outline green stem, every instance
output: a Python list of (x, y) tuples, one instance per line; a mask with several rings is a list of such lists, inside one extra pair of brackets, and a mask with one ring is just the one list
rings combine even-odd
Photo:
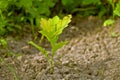
[[(115, 20), (114, 10), (115, 8), (115, 3), (113, 1), (112, 8), (112, 19)], [(113, 30), (115, 26), (114, 27), (114, 23), (113, 23), (111, 28), (110, 29), (110, 34), (112, 34)]]
[(30, 20), (31, 24), (31, 28), (33, 37), (35, 37), (34, 27), (33, 20), (33, 19)]
[(46, 58), (49, 59), (48, 52), (43, 48), (34, 43), (34, 42), (31, 41), (27, 42), (36, 48), (40, 51), (41, 51), (43, 55), (45, 55)]
[(44, 56), (45, 56), (49, 63), (50, 67), (50, 73), (54, 73), (53, 72), (54, 63), (53, 56), (51, 57), (49, 56), (47, 51), (33, 42), (31, 41), (28, 43), (30, 44), (36, 48), (40, 51), (41, 51)]
[(39, 43), (41, 44), (44, 38), (44, 36), (42, 35), (40, 40)]
[(112, 15), (113, 21), (115, 17), (114, 12), (115, 7), (115, 3), (113, 2), (112, 7), (112, 11), (113, 11)]

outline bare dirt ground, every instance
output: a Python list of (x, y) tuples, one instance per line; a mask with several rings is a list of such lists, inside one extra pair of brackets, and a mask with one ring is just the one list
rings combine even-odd
[[(35, 48), (30, 45), (28, 45), (28, 41), (32, 40), (31, 35), (27, 30), (25, 30), (25, 34), (20, 38), (16, 39), (17, 38), (9, 37), (7, 38), (8, 44), (8, 48), (6, 49), (1, 49), (0, 51), (0, 55), (5, 57), (7, 57), (3, 59), (12, 67), (13, 67), (18, 79), (19, 80), (120, 80), (120, 37), (111, 37), (109, 33), (109, 28), (103, 28), (102, 23), (103, 25), (103, 21), (93, 16), (91, 16), (87, 18), (74, 18), (72, 21), (70, 26), (64, 30), (63, 34), (61, 35), (59, 40), (67, 40), (70, 42), (62, 48), (58, 50), (54, 58), (55, 62), (54, 72), (53, 73), (49, 73), (49, 65), (47, 61), (41, 53)], [(0, 80), (15, 80), (15, 76), (14, 75), (8, 67), (2, 62), (0, 62)], [(116, 32), (120, 32), (120, 19), (117, 19), (115, 25), (116, 26), (114, 30)], [(21, 56), (17, 57), (14, 56), (12, 57), (3, 56), (9, 52), (17, 54), (21, 54)], [(42, 46), (46, 48), (48, 50), (50, 50), (50, 46), (46, 40), (44, 40)], [(34, 42), (38, 43), (38, 39)]]

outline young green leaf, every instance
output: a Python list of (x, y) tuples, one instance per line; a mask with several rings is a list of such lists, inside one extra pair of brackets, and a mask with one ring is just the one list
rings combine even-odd
[(114, 24), (115, 21), (111, 19), (108, 19), (107, 21), (106, 19), (103, 25), (104, 26), (108, 26)]
[(60, 42), (55, 44), (52, 48), (52, 54), (54, 57), (55, 52), (69, 42), (65, 41), (64, 42)]
[(49, 19), (47, 20), (42, 18), (40, 22), (41, 26), (41, 31), (39, 31), (41, 34), (45, 36), (48, 40), (49, 41), (53, 43), (55, 43), (57, 41), (58, 37), (62, 32), (64, 28), (68, 26), (68, 24), (71, 20), (71, 15), (67, 15), (69, 16), (65, 16), (62, 20), (58, 18), (60, 17), (56, 16), (51, 19)]
[(67, 16), (66, 16), (62, 19), (64, 20), (60, 20), (56, 27), (57, 27), (57, 30), (55, 34), (59, 35), (60, 34), (61, 34), (64, 28), (66, 28), (71, 21), (71, 17), (73, 16), (69, 15)]

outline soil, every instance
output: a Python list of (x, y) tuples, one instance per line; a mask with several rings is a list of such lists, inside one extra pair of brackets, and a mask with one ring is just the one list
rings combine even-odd
[[(109, 27), (106, 28), (102, 26), (103, 22), (102, 20), (94, 16), (91, 16), (87, 18), (73, 18), (73, 19), (69, 27), (66, 28), (63, 33), (60, 37), (59, 41), (63, 41), (65, 40), (69, 41), (69, 43), (57, 51), (56, 55), (54, 57), (55, 64), (53, 73), (48, 72), (50, 69), (49, 64), (44, 56), (37, 49), (27, 43), (31, 40), (32, 40), (32, 34), (27, 30), (30, 28), (24, 30), (24, 32), (22, 36), (17, 38), (9, 36), (6, 39), (8, 43), (8, 48), (6, 49), (1, 49), (0, 52), (0, 57), (4, 57), (4, 61), (10, 65), (13, 69), (12, 69), (6, 65), (2, 62), (0, 64), (0, 80), (17, 80), (12, 72), (16, 73), (16, 77), (20, 80), (120, 80), (120, 36), (115, 37), (111, 37), (109, 29)], [(34, 42), (40, 45), (50, 51), (50, 46), (46, 39), (44, 39), (42, 44), (39, 44), (39, 38), (37, 38)], [(115, 25), (114, 32), (119, 33), (120, 29), (120, 19), (117, 19)], [(13, 54), (19, 54), (19, 56), (10, 56), (5, 54)]]

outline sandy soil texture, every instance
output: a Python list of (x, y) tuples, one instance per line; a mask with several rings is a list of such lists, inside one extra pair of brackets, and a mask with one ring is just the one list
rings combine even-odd
[[(20, 54), (22, 55), (18, 57), (12, 56), (14, 57), (7, 57), (3, 59), (10, 65), (10, 66), (14, 68), (15, 73), (18, 80), (120, 80), (120, 37), (111, 37), (109, 33), (109, 28), (105, 28), (102, 26), (103, 22), (103, 21), (93, 16), (91, 16), (87, 18), (74, 18), (71, 23), (69, 27), (65, 29), (63, 33), (60, 37), (59, 41), (64, 40), (62, 41), (66, 40), (70, 42), (69, 43), (57, 51), (57, 52), (54, 58), (55, 64), (53, 74), (49, 73), (49, 65), (47, 61), (41, 53), (35, 48), (30, 45), (28, 45), (28, 41), (32, 40), (31, 35), (27, 30), (24, 31), (26, 31), (24, 35), (19, 39), (16, 39), (12, 37), (8, 37), (7, 39), (8, 43), (8, 48), (7, 50), (3, 49), (0, 50), (0, 54), (1, 56), (5, 54), (5, 53), (12, 52), (16, 54)], [(0, 62), (0, 80), (15, 80), (15, 77), (13, 73), (3, 62)], [(116, 19), (115, 27), (114, 32), (119, 32), (120, 34), (120, 19)], [(43, 40), (43, 44), (40, 46), (42, 46), (48, 50), (50, 50), (50, 48), (49, 43), (45, 40)], [(38, 43), (38, 39), (34, 42)]]

